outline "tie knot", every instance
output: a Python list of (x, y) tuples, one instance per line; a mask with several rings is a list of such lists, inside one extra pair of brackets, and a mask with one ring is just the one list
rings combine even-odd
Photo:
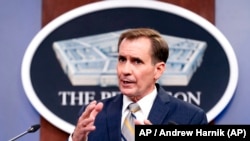
[(136, 103), (131, 103), (130, 105), (129, 103), (128, 109), (133, 113), (134, 113), (140, 110), (140, 108), (138, 104)]

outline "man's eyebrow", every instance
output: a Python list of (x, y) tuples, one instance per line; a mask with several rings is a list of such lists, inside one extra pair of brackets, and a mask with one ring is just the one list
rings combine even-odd
[(120, 55), (118, 55), (118, 59), (120, 57), (124, 57), (126, 56)]

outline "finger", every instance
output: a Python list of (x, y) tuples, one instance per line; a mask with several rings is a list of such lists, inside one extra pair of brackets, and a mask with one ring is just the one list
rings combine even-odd
[(73, 134), (73, 138), (76, 140), (84, 140), (86, 139), (88, 134), (92, 131), (94, 131), (96, 127), (93, 125), (92, 125), (85, 126), (83, 125), (87, 123), (91, 121), (87, 121), (90, 119), (86, 119), (86, 123), (84, 122), (81, 123), (83, 124), (77, 124), (76, 128), (75, 129)]
[(92, 111), (90, 115), (92, 118), (95, 118), (98, 113), (103, 109), (103, 104), (104, 103), (100, 102), (96, 104), (94, 109)]
[(79, 122), (79, 124), (81, 127), (82, 128), (93, 126), (94, 122), (94, 118), (86, 118), (82, 120)]
[(145, 119), (147, 120), (144, 120), (144, 124), (147, 125), (152, 125), (152, 124), (149, 120)]
[(92, 127), (94, 126), (94, 121), (96, 117), (97, 114), (101, 111), (103, 107), (103, 103), (99, 102), (100, 103), (96, 104), (96, 101), (94, 101), (92, 102), (87, 106), (85, 110), (81, 116), (78, 121), (78, 126), (79, 124), (80, 128), (84, 128), (88, 127), (92, 128), (89, 130), (94, 130), (92, 129), (96, 127)]
[(94, 111), (100, 111), (102, 109), (102, 105), (100, 105), (96, 104), (96, 101), (92, 101), (86, 108), (85, 111), (84, 111), (79, 119), (74, 132), (73, 137), (75, 139), (80, 140), (84, 140), (86, 139), (88, 134), (89, 134), (89, 132), (93, 131), (97, 128), (94, 125), (94, 121), (95, 117), (92, 117), (91, 114), (94, 113), (96, 112)]
[(135, 125), (143, 125), (144, 123), (140, 121), (135, 119), (134, 121)]
[(86, 108), (84, 112), (82, 114), (80, 118), (80, 119), (84, 119), (90, 117), (91, 112), (93, 111), (96, 105), (96, 101), (92, 101)]

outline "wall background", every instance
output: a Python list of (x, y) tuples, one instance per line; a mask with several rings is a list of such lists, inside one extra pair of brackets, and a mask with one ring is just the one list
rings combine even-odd
[[(40, 123), (40, 115), (33, 107), (28, 100), (23, 89), (21, 79), (21, 65), (24, 53), (30, 42), (39, 31), (41, 28), (41, 0), (0, 0), (0, 58), (0, 115), (0, 141), (8, 140), (17, 135), (27, 130), (31, 125)], [(235, 52), (239, 66), (239, 77), (238, 86), (235, 92), (235, 94), (228, 106), (224, 110), (215, 120), (215, 124), (250, 124), (250, 117), (249, 119), (250, 111), (245, 107), (249, 107), (250, 91), (249, 83), (250, 77), (249, 71), (250, 69), (250, 65), (248, 57), (250, 50), (250, 17), (249, 0), (217, 0), (215, 10), (216, 10), (215, 21), (215, 26), (221, 31), (231, 44)], [(19, 139), (19, 141), (34, 140), (39, 140), (39, 131), (37, 132), (26, 135)]]

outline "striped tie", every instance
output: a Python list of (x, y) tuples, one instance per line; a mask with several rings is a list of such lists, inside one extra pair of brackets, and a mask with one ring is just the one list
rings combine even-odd
[(135, 128), (134, 123), (134, 119), (136, 118), (134, 114), (132, 114), (140, 110), (140, 108), (138, 104), (136, 103), (132, 103), (128, 106), (129, 112), (124, 121), (124, 123), (122, 129), (122, 140), (125, 141), (134, 141)]

